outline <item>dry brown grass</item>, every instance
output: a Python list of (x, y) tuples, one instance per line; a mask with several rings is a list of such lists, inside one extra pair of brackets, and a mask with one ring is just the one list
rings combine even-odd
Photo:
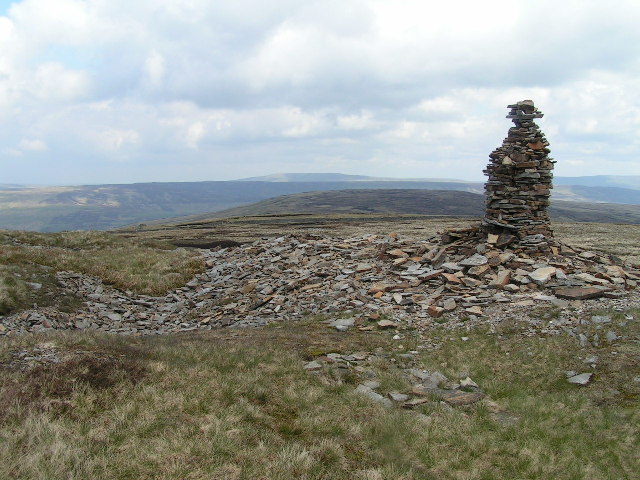
[[(28, 232), (18, 232), (0, 231), (0, 263), (22, 269), (44, 266), (52, 268), (51, 276), (57, 271), (73, 271), (99, 277), (105, 282), (123, 290), (131, 290), (138, 293), (160, 295), (185, 283), (204, 268), (203, 261), (197, 254), (155, 241), (128, 240), (103, 232), (67, 232), (59, 234), (39, 234)], [(20, 283), (15, 272), (4, 271), (4, 282)]]
[(6, 314), (22, 305), (27, 301), (28, 295), (28, 289), (26, 284), (22, 278), (15, 275), (15, 272), (9, 267), (5, 265), (0, 265), (0, 315)]
[[(5, 338), (0, 343), (0, 401), (3, 406), (0, 429), (0, 478), (41, 479), (97, 478), (102, 479), (446, 479), (469, 480), (525, 478), (532, 479), (633, 478), (640, 466), (637, 456), (640, 388), (639, 309), (611, 313), (619, 339), (615, 344), (580, 350), (575, 339), (567, 335), (525, 337), (515, 316), (497, 328), (497, 332), (435, 329), (422, 337), (410, 330), (401, 331), (402, 345), (391, 337), (395, 332), (337, 332), (326, 328), (319, 317), (258, 329), (213, 331), (162, 337), (119, 337), (88, 333), (58, 333)], [(242, 239), (287, 233), (318, 233), (343, 236), (395, 231), (415, 238), (426, 237), (450, 226), (460, 226), (460, 220), (399, 218), (394, 220), (368, 219), (352, 222), (330, 219), (288, 223), (243, 221), (198, 228), (145, 231), (128, 240), (91, 232), (50, 235), (1, 233), (0, 261), (11, 264), (6, 274), (23, 281), (29, 268), (74, 270), (100, 276), (122, 288), (166, 288), (183, 283), (203, 265), (190, 254), (155, 241)], [(417, 367), (442, 371), (452, 379), (468, 373), (496, 403), (504, 417), (495, 415), (489, 402), (458, 410), (436, 403), (421, 407), (415, 412), (384, 408), (352, 392), (360, 377), (326, 366), (321, 375), (310, 375), (301, 368), (305, 361), (330, 352), (382, 352), (368, 368), (376, 373), (382, 394), (411, 388), (398, 366), (403, 361), (396, 355), (416, 348), (424, 342), (441, 346), (416, 355)], [(595, 250), (603, 246), (634, 259), (638, 227), (564, 224), (554, 226), (561, 240)], [(31, 351), (44, 341), (53, 342), (61, 362), (18, 368), (14, 361), (16, 352)], [(564, 370), (585, 370), (584, 357), (593, 353), (601, 357), (592, 384), (583, 389), (566, 383)], [(161, 284), (160, 277), (175, 270), (183, 274)]]
[(115, 356), (97, 351), (84, 351), (82, 352), (64, 352), (65, 357), (57, 363), (42, 364), (11, 375), (3, 375), (0, 379), (0, 402), (9, 408), (0, 412), (0, 420), (6, 419), (6, 414), (13, 406), (26, 411), (50, 412), (54, 415), (69, 412), (73, 404), (72, 399), (77, 392), (87, 389), (97, 392), (112, 390), (123, 383), (135, 384), (145, 376), (145, 369), (139, 361), (123, 356)]
[(554, 231), (558, 239), (568, 244), (587, 249), (615, 255), (625, 262), (640, 265), (640, 225), (614, 224), (590, 223), (560, 223), (553, 225)]
[[(314, 319), (263, 329), (225, 330), (158, 338), (110, 337), (92, 334), (63, 334), (12, 339), (1, 346), (0, 355), (6, 359), (12, 351), (31, 348), (44, 339), (53, 340), (61, 351), (92, 351), (117, 359), (124, 355), (136, 367), (132, 369), (118, 362), (48, 367), (50, 373), (36, 375), (28, 387), (44, 394), (36, 404), (27, 400), (4, 403), (6, 421), (0, 432), (0, 478), (202, 479), (215, 478), (256, 479), (421, 479), (438, 478), (476, 480), (493, 478), (564, 479), (593, 478), (631, 478), (640, 466), (636, 455), (638, 408), (629, 385), (639, 366), (624, 363), (639, 352), (633, 340), (638, 333), (638, 310), (629, 312), (637, 321), (617, 330), (627, 338), (612, 348), (599, 348), (600, 366), (593, 384), (583, 389), (566, 383), (563, 370), (582, 367), (580, 356), (593, 352), (579, 350), (575, 340), (567, 336), (523, 338), (516, 327), (511, 334), (498, 336), (476, 331), (468, 332), (432, 331), (429, 340), (442, 345), (417, 356), (418, 367), (441, 370), (451, 378), (467, 372), (515, 422), (502, 423), (484, 403), (465, 409), (452, 409), (440, 404), (425, 405), (417, 413), (396, 409), (387, 410), (352, 391), (356, 379), (335, 374), (329, 365), (320, 376), (308, 374), (301, 368), (306, 360), (321, 353), (364, 351), (401, 352), (389, 332), (334, 332)], [(390, 354), (369, 365), (381, 381), (380, 391), (410, 388)], [(41, 408), (44, 398), (55, 399), (56, 392), (41, 385), (54, 375), (67, 405), (64, 409)], [(13, 381), (25, 378), (26, 373), (7, 369), (2, 376)], [(403, 342), (420, 343), (405, 330)]]

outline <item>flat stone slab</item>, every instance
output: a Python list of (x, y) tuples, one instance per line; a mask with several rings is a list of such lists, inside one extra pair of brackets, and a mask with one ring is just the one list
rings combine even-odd
[(389, 408), (393, 405), (391, 400), (384, 397), (370, 388), (362, 384), (360, 384), (355, 390), (355, 392), (368, 398), (373, 401), (378, 403), (387, 408)]
[(305, 364), (303, 368), (308, 371), (317, 371), (322, 369), (322, 364), (316, 361), (312, 361)]
[(428, 398), (423, 397), (421, 398), (414, 398), (408, 401), (403, 403), (403, 408), (405, 408), (409, 409), (424, 404), (429, 403), (432, 401)]
[(469, 267), (484, 265), (488, 263), (488, 258), (485, 256), (477, 253), (459, 262), (459, 265), (466, 266), (471, 266)]
[(548, 282), (556, 271), (556, 267), (543, 267), (538, 269), (528, 274), (528, 277), (538, 285), (543, 285)]
[(396, 322), (395, 322), (388, 320), (381, 320), (377, 322), (377, 324), (378, 328), (383, 329), (396, 328), (397, 326)]
[(402, 403), (408, 401), (410, 397), (408, 395), (396, 392), (392, 392), (388, 393), (388, 398), (393, 401), (395, 402)]
[(460, 406), (469, 405), (477, 402), (481, 400), (485, 397), (485, 394), (481, 392), (470, 392), (456, 391), (450, 395), (447, 395), (443, 400), (448, 404), (452, 406)]
[(578, 385), (586, 385), (590, 382), (592, 375), (592, 373), (583, 373), (581, 374), (572, 376), (566, 380), (570, 383)]
[(608, 290), (600, 288), (592, 287), (575, 287), (571, 288), (562, 288), (555, 290), (555, 295), (560, 298), (579, 300), (587, 299), (596, 298), (603, 296)]

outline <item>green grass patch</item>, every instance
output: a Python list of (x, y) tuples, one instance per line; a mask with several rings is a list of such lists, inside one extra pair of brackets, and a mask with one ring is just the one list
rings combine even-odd
[(28, 287), (22, 278), (16, 275), (14, 269), (4, 265), (0, 265), (0, 315), (3, 315), (25, 304), (28, 298)]
[[(624, 388), (638, 372), (638, 365), (630, 363), (638, 354), (635, 323), (628, 323), (614, 356), (611, 349), (599, 349), (600, 363), (593, 382), (585, 388), (566, 383), (564, 370), (588, 368), (580, 357), (593, 352), (578, 349), (576, 340), (568, 336), (528, 337), (464, 331), (469, 341), (461, 341), (461, 332), (434, 331), (429, 341), (442, 346), (417, 355), (415, 367), (441, 371), (453, 380), (469, 374), (494, 401), (456, 409), (436, 403), (415, 410), (386, 409), (352, 392), (357, 379), (331, 374), (331, 368), (316, 376), (302, 369), (310, 351), (339, 352), (389, 352), (398, 348), (386, 333), (358, 332), (339, 333), (313, 322), (297, 323), (281, 328), (209, 332), (178, 336), (141, 338), (106, 336), (88, 333), (44, 335), (7, 339), (1, 347), (4, 416), (0, 436), (0, 478), (203, 479), (207, 478), (348, 479), (487, 479), (518, 478), (537, 479), (632, 478), (640, 465), (637, 458), (638, 404), (624, 397), (634, 393)], [(31, 351), (44, 341), (53, 342), (58, 352), (72, 352), (56, 365), (41, 365), (25, 371), (7, 367), (17, 351)], [(407, 389), (410, 385), (394, 362), (395, 355), (381, 355), (366, 367), (375, 372), (382, 392)], [(15, 394), (15, 385), (23, 385), (29, 396)]]
[[(202, 259), (195, 253), (176, 248), (169, 244), (152, 240), (147, 241), (126, 239), (104, 232), (68, 232), (53, 234), (42, 234), (31, 232), (20, 232), (0, 231), (0, 264), (10, 267), (16, 272), (27, 272), (47, 266), (51, 269), (48, 273), (51, 283), (56, 271), (66, 270), (100, 277), (104, 282), (124, 290), (131, 290), (137, 293), (156, 295), (164, 294), (169, 290), (181, 286), (204, 268)], [(0, 272), (4, 279), (5, 293), (0, 293), (0, 301), (5, 298), (6, 311), (21, 305), (20, 299), (24, 299), (24, 289), (18, 289), (19, 281), (12, 280), (6, 272)]]

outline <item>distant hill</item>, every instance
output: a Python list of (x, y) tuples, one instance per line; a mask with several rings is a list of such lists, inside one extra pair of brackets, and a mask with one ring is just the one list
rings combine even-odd
[[(186, 222), (198, 222), (216, 218), (270, 215), (312, 214), (412, 214), (480, 217), (484, 210), (484, 195), (455, 191), (394, 189), (386, 190), (351, 190), (300, 193), (282, 196), (255, 203), (208, 214), (198, 215), (172, 220), (171, 224)], [(596, 204), (562, 201), (554, 201), (550, 209), (550, 215), (554, 221), (569, 221), (640, 224), (640, 205)]]
[(378, 177), (359, 175), (354, 175), (335, 173), (278, 173), (264, 176), (244, 178), (234, 181), (249, 181), (272, 182), (379, 182), (383, 181), (388, 182), (423, 182), (436, 183), (445, 182), (463, 184), (467, 183), (478, 184), (483, 182), (475, 182), (456, 179), (420, 178), (406, 178)]
[(614, 187), (640, 190), (640, 176), (636, 175), (621, 176), (611, 175), (600, 175), (596, 176), (568, 177), (554, 177), (554, 185), (577, 185), (591, 187)]
[(374, 182), (282, 182), (223, 181), (219, 182), (191, 182), (145, 183), (125, 185), (97, 185), (91, 186), (34, 188), (18, 190), (0, 190), (0, 228), (42, 231), (47, 232), (66, 230), (107, 229), (160, 219), (211, 212), (287, 194), (323, 190), (341, 190), (347, 188), (367, 188), (372, 189), (391, 188), (448, 189), (480, 192), (481, 185), (451, 183), (386, 181)]
[(353, 190), (311, 192), (286, 195), (265, 200), (253, 204), (241, 206), (205, 215), (191, 216), (190, 219), (195, 221), (211, 218), (270, 215), (301, 214), (358, 214), (362, 213), (443, 215), (462, 216), (480, 216), (484, 207), (484, 196), (472, 193), (448, 190), (366, 189)]
[[(266, 177), (269, 181), (258, 181), (247, 179), (240, 181), (172, 182), (54, 187), (39, 187), (3, 184), (0, 188), (0, 228), (45, 231), (104, 229), (168, 218), (209, 213), (276, 197), (306, 192), (331, 191), (353, 189), (376, 190), (445, 190), (483, 194), (484, 183), (433, 179), (377, 179), (373, 177), (332, 174), (279, 174)], [(554, 201), (562, 200), (615, 203), (640, 204), (640, 189), (616, 187), (565, 185), (556, 181), (553, 197)], [(598, 177), (602, 183), (610, 177)], [(618, 178), (617, 183), (626, 183)], [(595, 177), (575, 177), (591, 179)], [(298, 181), (304, 179), (316, 181)]]
[(609, 203), (616, 203), (637, 205), (640, 204), (640, 189), (636, 189), (616, 187), (586, 186), (582, 185), (559, 185), (555, 184), (552, 195), (554, 199), (561, 200), (584, 202)]
[(0, 183), (0, 190), (20, 190), (30, 188), (38, 188), (36, 187), (19, 184), (4, 184)]
[[(482, 185), (484, 181), (467, 181), (456, 179), (422, 178), (404, 178), (378, 177), (359, 175), (352, 175), (337, 173), (279, 173), (269, 175), (240, 179), (235, 181), (285, 182), (378, 182), (382, 181), (421, 182), (445, 182), (463, 184), (471, 184)], [(640, 190), (640, 176), (634, 175), (623, 176), (619, 175), (599, 175), (595, 176), (586, 176), (570, 177), (554, 176), (554, 186), (612, 187), (627, 189)]]
[[(322, 184), (326, 183), (343, 183), (343, 188), (425, 188), (457, 190), (482, 193), (485, 183), (452, 179), (422, 178), (391, 178), (356, 175), (348, 175), (336, 173), (279, 173), (271, 175), (236, 180), (239, 182), (252, 181), (275, 183), (307, 183), (320, 184), (318, 190), (335, 190), (335, 188), (324, 188)], [(636, 205), (640, 203), (640, 176), (602, 176), (568, 177), (554, 177), (554, 189), (552, 194), (555, 199), (582, 202), (619, 203)], [(362, 185), (363, 181), (369, 185)]]
[(238, 181), (249, 181), (272, 182), (332, 182), (355, 181), (364, 181), (381, 180), (383, 179), (360, 175), (352, 175), (336, 173), (278, 173), (269, 175), (256, 177), (251, 177), (235, 180)]

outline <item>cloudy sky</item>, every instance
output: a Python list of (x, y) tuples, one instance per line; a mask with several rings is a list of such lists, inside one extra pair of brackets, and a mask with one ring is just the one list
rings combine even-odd
[(437, 1), (419, 0), (0, 0), (0, 183), (65, 184), (221, 180), (283, 172), (336, 172), (379, 176), (481, 179), (490, 152), (501, 143), (510, 125), (506, 104), (531, 97), (546, 116), (538, 122), (550, 142), (557, 175), (640, 174), (640, 2), (636, 0)]

